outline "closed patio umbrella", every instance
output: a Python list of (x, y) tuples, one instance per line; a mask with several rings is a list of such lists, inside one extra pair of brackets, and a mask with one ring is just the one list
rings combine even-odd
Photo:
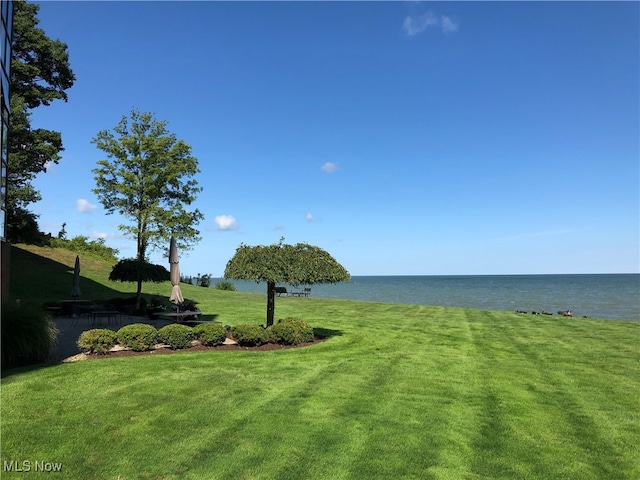
[(81, 296), (80, 283), (80, 261), (79, 256), (76, 256), (75, 265), (74, 270), (73, 285), (71, 292), (71, 296), (75, 298)]
[(170, 278), (172, 285), (172, 293), (171, 291), (170, 301), (178, 305), (184, 301), (180, 286), (180, 278), (179, 261), (175, 239), (172, 236), (170, 243), (169, 259), (170, 267)]

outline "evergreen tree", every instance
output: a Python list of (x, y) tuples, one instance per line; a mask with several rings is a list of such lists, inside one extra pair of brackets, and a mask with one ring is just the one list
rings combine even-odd
[(32, 182), (38, 173), (45, 171), (47, 163), (58, 163), (63, 146), (60, 132), (39, 128), (31, 128), (30, 110), (42, 106), (49, 106), (53, 100), (67, 100), (66, 90), (73, 85), (75, 78), (70, 66), (66, 43), (50, 39), (38, 25), (37, 14), (40, 6), (20, 0), (14, 2), (14, 16), (11, 70), (11, 107), (6, 205), (7, 211), (7, 236), (10, 241), (15, 241), (26, 236), (23, 231), (26, 225), (33, 225), (37, 217), (25, 208), (30, 204), (41, 199), (40, 193), (32, 187)]

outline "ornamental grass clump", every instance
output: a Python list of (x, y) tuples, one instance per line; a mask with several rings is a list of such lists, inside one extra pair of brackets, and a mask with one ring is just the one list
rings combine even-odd
[(240, 324), (232, 327), (232, 334), (234, 339), (242, 346), (259, 346), (268, 342), (269, 338), (269, 332), (259, 325), (253, 324)]
[(93, 329), (82, 332), (77, 341), (78, 347), (86, 353), (108, 354), (113, 347), (118, 343), (118, 334), (112, 330), (106, 329)]
[(58, 331), (54, 323), (43, 309), (33, 304), (26, 304), (20, 305), (8, 303), (2, 306), (1, 365), (2, 370), (44, 362), (55, 344), (58, 336)]
[(195, 336), (192, 328), (186, 325), (174, 324), (169, 324), (158, 330), (158, 340), (162, 343), (167, 345), (172, 349), (182, 349), (189, 348), (192, 346), (191, 342)]
[(145, 351), (153, 349), (157, 343), (158, 332), (152, 325), (137, 323), (122, 327), (117, 333), (118, 337), (118, 342), (121, 346), (130, 348), (131, 350), (138, 351)]
[(193, 332), (196, 339), (200, 341), (202, 345), (209, 346), (216, 346), (222, 344), (226, 338), (226, 330), (222, 324), (202, 324), (193, 328)]
[(269, 332), (271, 341), (278, 344), (295, 345), (302, 343), (312, 342), (314, 338), (313, 328), (308, 323), (296, 318), (287, 318), (281, 320), (270, 328)]
[(236, 287), (235, 286), (232, 282), (224, 280), (217, 282), (214, 287), (215, 289), (227, 291), (236, 291)]

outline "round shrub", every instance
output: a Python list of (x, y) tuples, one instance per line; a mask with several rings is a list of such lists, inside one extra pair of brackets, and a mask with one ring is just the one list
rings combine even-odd
[(87, 331), (82, 332), (78, 339), (77, 344), (84, 352), (89, 353), (107, 354), (113, 346), (117, 345), (118, 339), (118, 334), (112, 330), (106, 329), (92, 329)]
[(269, 338), (269, 332), (259, 325), (251, 324), (240, 324), (232, 327), (232, 334), (234, 339), (242, 346), (258, 346), (268, 342)]
[(169, 324), (158, 330), (158, 338), (161, 343), (166, 344), (172, 349), (180, 349), (189, 348), (192, 346), (191, 342), (194, 337), (194, 333), (192, 328), (186, 325), (174, 324)]
[(214, 288), (219, 290), (232, 291), (236, 291), (236, 289), (235, 285), (231, 282), (229, 281), (223, 280), (216, 283)]
[(202, 324), (192, 328), (196, 339), (206, 346), (214, 346), (222, 344), (226, 337), (226, 330), (224, 326), (220, 324)]
[(19, 305), (12, 303), (2, 304), (1, 316), (2, 320), (1, 349), (1, 366), (2, 370), (44, 362), (55, 344), (59, 333), (54, 323), (43, 309), (33, 304), (25, 304)]
[(307, 323), (299, 319), (293, 318), (288, 318), (279, 321), (279, 322), (270, 328), (270, 340), (279, 344), (295, 345), (302, 343), (310, 342), (314, 340), (313, 328)]
[(147, 324), (135, 323), (123, 327), (117, 332), (118, 342), (121, 346), (128, 347), (135, 351), (142, 351), (151, 350), (157, 343), (158, 331), (152, 326)]

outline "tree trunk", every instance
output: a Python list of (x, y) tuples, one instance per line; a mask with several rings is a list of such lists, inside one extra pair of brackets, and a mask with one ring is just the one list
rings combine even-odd
[(146, 245), (142, 236), (141, 231), (142, 227), (139, 219), (138, 224), (139, 232), (137, 238), (137, 259), (138, 263), (137, 274), (137, 281), (136, 304), (136, 309), (140, 311), (141, 305), (142, 276), (142, 264), (145, 258), (146, 249)]
[(136, 302), (136, 309), (138, 310), (140, 309), (141, 301), (141, 295), (142, 285), (142, 281), (139, 279), (137, 283)]
[(275, 282), (271, 281), (267, 281), (267, 328), (273, 325), (274, 321), (275, 303)]

